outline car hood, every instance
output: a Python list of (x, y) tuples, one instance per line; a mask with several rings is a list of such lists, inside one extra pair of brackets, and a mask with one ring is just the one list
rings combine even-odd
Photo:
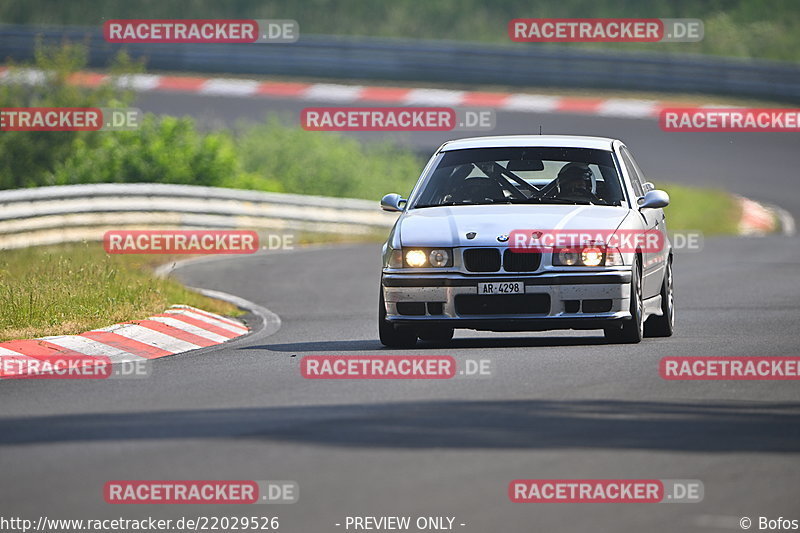
[[(398, 227), (402, 246), (437, 246), (448, 247), (471, 246), (498, 246), (497, 236), (508, 235), (515, 230), (616, 230), (630, 211), (624, 207), (581, 205), (504, 205), (471, 205), (432, 207), (407, 211), (400, 219)], [(471, 232), (477, 233), (472, 240), (465, 236)]]

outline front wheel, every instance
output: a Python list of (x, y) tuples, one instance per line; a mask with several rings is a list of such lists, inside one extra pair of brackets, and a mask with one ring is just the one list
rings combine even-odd
[(386, 311), (383, 293), (383, 288), (381, 287), (379, 302), (378, 322), (380, 342), (385, 346), (393, 348), (404, 348), (415, 347), (417, 340), (417, 332), (411, 328), (405, 327), (398, 327), (386, 320)]
[(631, 318), (624, 321), (621, 326), (614, 326), (603, 329), (605, 337), (609, 342), (620, 343), (628, 343), (633, 344), (641, 342), (644, 335), (644, 305), (642, 297), (642, 274), (638, 261), (635, 261), (632, 270), (632, 274), (630, 294), (630, 310)]
[(645, 324), (645, 335), (648, 337), (667, 337), (672, 336), (674, 329), (674, 306), (672, 261), (671, 256), (668, 260), (665, 268), (664, 279), (661, 290), (661, 304), (662, 316), (651, 316)]

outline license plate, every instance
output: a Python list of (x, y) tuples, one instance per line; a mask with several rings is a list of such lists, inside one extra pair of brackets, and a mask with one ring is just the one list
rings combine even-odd
[(478, 283), (478, 295), (484, 295), (509, 294), (525, 294), (524, 283), (521, 281), (516, 281), (514, 282), (484, 282)]

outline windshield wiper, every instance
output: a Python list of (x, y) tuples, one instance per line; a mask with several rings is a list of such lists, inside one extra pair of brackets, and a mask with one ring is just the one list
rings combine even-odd
[(451, 202), (446, 202), (448, 203), (427, 204), (416, 205), (413, 207), (414, 209), (435, 207), (448, 206), (456, 205), (455, 203)]
[(421, 208), (425, 208), (447, 206), (465, 206), (484, 205), (488, 205), (509, 203), (513, 203), (511, 200), (507, 199), (505, 200), (492, 201), (476, 202), (447, 202), (435, 204), (429, 204), (415, 205), (413, 209)]
[(566, 199), (562, 198), (546, 197), (532, 197), (524, 200), (514, 201), (514, 203), (529, 203), (552, 204), (586, 205), (594, 205), (589, 201), (583, 201)]

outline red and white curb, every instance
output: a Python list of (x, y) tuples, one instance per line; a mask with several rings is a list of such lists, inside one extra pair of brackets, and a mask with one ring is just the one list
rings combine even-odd
[[(117, 324), (76, 335), (53, 336), (26, 340), (14, 340), (0, 343), (0, 359), (6, 358), (25, 363), (25, 359), (34, 359), (42, 362), (55, 359), (66, 360), (79, 357), (82, 363), (91, 363), (93, 357), (99, 362), (121, 363), (141, 361), (159, 358), (205, 347), (217, 345), (246, 334), (249, 330), (242, 322), (186, 305), (176, 305), (162, 313), (151, 316), (146, 319)], [(25, 374), (25, 370), (14, 372), (13, 368), (36, 368), (36, 365), (22, 364), (9, 369), (7, 365), (0, 366), (0, 377), (8, 378)]]
[[(506, 111), (540, 113), (568, 113), (627, 118), (658, 118), (661, 109), (669, 107), (685, 107), (691, 104), (683, 103), (617, 98), (566, 97), (536, 94), (450, 90), (429, 88), (410, 88), (319, 83), (282, 82), (245, 79), (139, 74), (118, 77), (118, 85), (139, 92), (172, 92), (216, 96), (256, 98), (286, 98), (342, 104), (389, 104), (403, 106), (479, 107)], [(34, 84), (41, 83), (44, 77), (41, 71), (34, 69), (16, 69), (12, 72), (5, 67), (0, 67), (0, 81)], [(69, 81), (76, 86), (96, 87), (113, 79), (110, 75), (92, 72), (80, 72), (72, 75)]]
[(739, 234), (746, 235), (763, 235), (777, 231), (778, 219), (773, 210), (766, 206), (750, 199), (742, 197), (736, 197), (741, 209), (741, 216), (738, 227)]

